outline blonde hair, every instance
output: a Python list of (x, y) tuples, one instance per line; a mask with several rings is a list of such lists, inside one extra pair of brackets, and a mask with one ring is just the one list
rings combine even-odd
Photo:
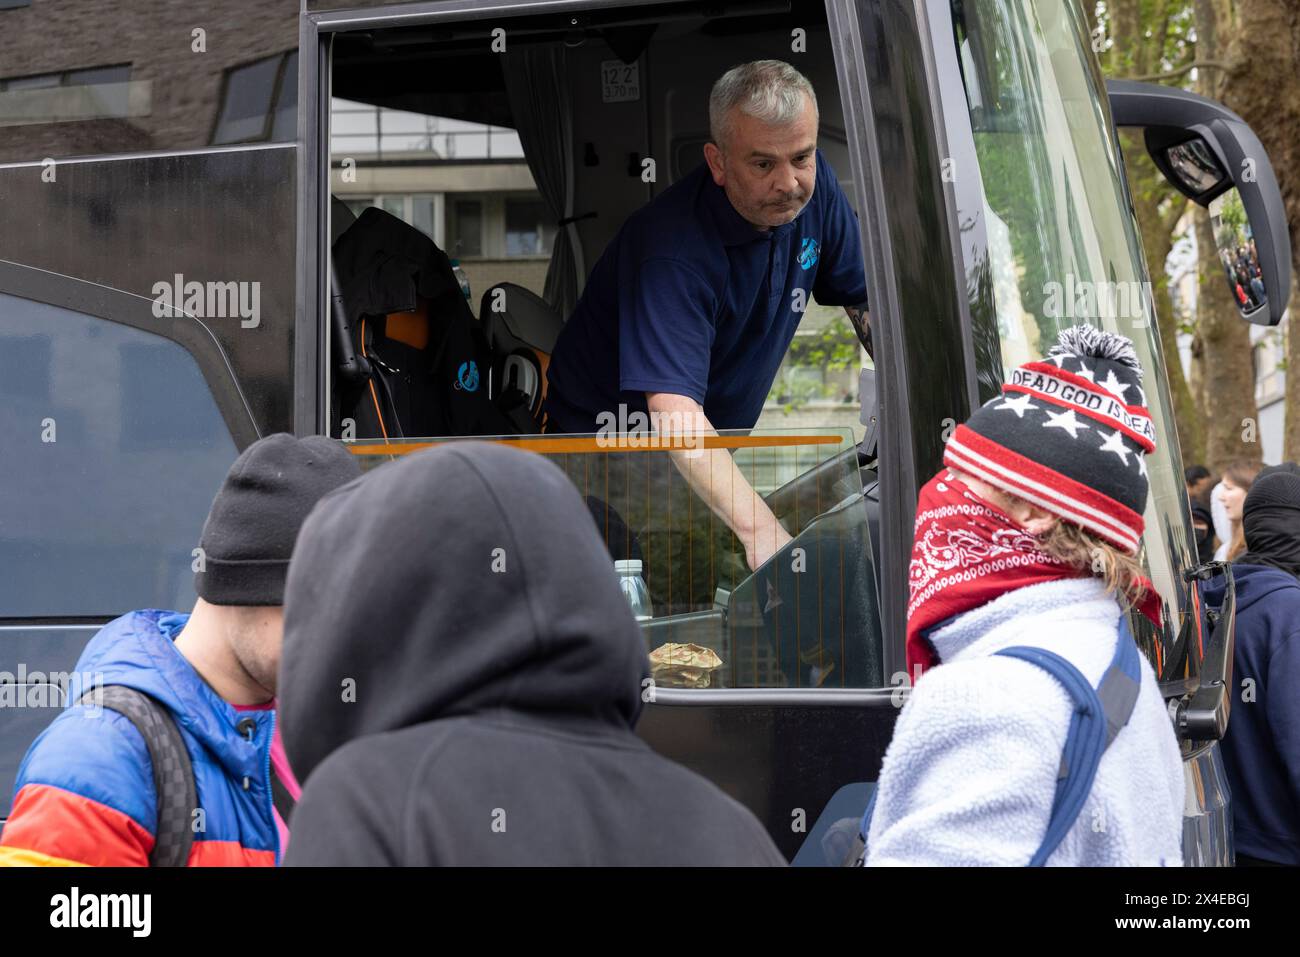
[[(1114, 594), (1122, 601), (1133, 607), (1139, 606), (1146, 597), (1145, 570), (1136, 555), (1129, 554), (1089, 530), (1056, 516), (1056, 521), (1048, 531), (1034, 538), (1038, 548), (1049, 557), (1073, 569), (1086, 570), (1104, 582), (1108, 594)], [(1033, 506), (1031, 502), (1003, 488), (995, 486), (998, 492), (1015, 504)]]
[(1088, 530), (1063, 520), (1059, 520), (1050, 530), (1036, 539), (1040, 550), (1051, 557), (1073, 568), (1088, 569), (1094, 576), (1103, 580), (1109, 593), (1116, 594), (1131, 606), (1138, 606), (1146, 596), (1145, 571), (1137, 557), (1121, 550)]
[[(1147, 596), (1145, 570), (1136, 555), (1129, 554), (1098, 535), (1055, 515), (1055, 522), (1049, 530), (1035, 537), (1036, 546), (1047, 556), (1073, 569), (1086, 570), (1104, 582), (1108, 594), (1113, 594), (1133, 608), (1139, 606)], [(1003, 487), (984, 482), (1013, 506), (1039, 507)], [(958, 468), (949, 466), (949, 471), (968, 484), (973, 477)]]

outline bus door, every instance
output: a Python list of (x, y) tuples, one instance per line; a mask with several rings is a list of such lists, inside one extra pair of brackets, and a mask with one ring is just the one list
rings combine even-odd
[[(868, 101), (864, 81), (892, 75), (895, 44), (869, 5), (840, 0), (735, 6), (594, 3), (567, 8), (562, 16), (523, 3), (476, 12), (412, 2), (373, 17), (364, 10), (311, 12), (303, 18), (304, 186), (298, 218), (315, 229), (304, 314), (314, 316), (320, 377), (313, 425), (345, 441), (367, 466), (456, 436), (423, 433), (415, 426), (424, 398), (372, 396), (377, 414), (368, 421), (341, 413), (357, 354), (336, 331), (330, 300), (332, 257), (356, 226), (396, 219), (419, 231), (453, 262), (478, 322), (493, 323), (494, 303), (562, 327), (606, 246), (629, 216), (700, 166), (710, 134), (708, 99), (714, 81), (738, 62), (777, 57), (797, 67), (815, 87), (819, 111), (818, 146), (857, 216), (868, 288), (873, 356), (842, 305), (808, 300), (754, 429), (701, 437), (709, 449), (724, 449), (794, 539), (760, 567), (751, 569), (734, 534), (680, 478), (667, 449), (618, 413), (606, 433), (497, 437), (557, 462), (584, 496), (615, 562), (637, 561), (653, 610), (642, 628), (655, 673), (639, 731), (657, 750), (711, 778), (754, 811), (785, 853), (799, 863), (838, 864), (849, 846), (907, 691), (902, 644), (917, 462), (909, 397), (938, 415), (926, 448), (938, 443), (943, 418), (967, 414), (970, 394), (959, 324), (955, 317), (960, 289), (953, 257), (900, 248), (878, 156), (882, 128), (893, 138), (915, 104)], [(901, 341), (905, 333), (930, 341), (950, 370), (938, 383), (906, 384)], [(919, 226), (914, 211), (900, 229), (943, 237), (942, 205), (930, 202)], [(928, 273), (899, 286), (898, 263), (910, 257), (928, 260)], [(904, 53), (920, 64), (914, 25)], [(904, 149), (924, 131), (903, 129)]]

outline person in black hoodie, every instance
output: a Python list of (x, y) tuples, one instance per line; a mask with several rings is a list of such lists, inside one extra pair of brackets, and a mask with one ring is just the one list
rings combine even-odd
[[(1236, 596), (1235, 645), (1233, 665), (1234, 700), (1222, 749), (1231, 795), (1238, 864), (1300, 864), (1300, 579), (1300, 466), (1290, 462), (1260, 471), (1243, 505), (1243, 528), (1247, 551), (1232, 564)], [(1205, 600), (1212, 606), (1222, 606), (1227, 584), (1218, 578), (1205, 591)]]
[(324, 498), (306, 521), (292, 556), (285, 597), (285, 636), (279, 687), (285, 747), (304, 788), (292, 822), (294, 838), (285, 863), (296, 865), (781, 865), (784, 860), (754, 815), (707, 780), (653, 752), (633, 731), (650, 686), (646, 647), (584, 501), (556, 466), (533, 454), (486, 443), (462, 442), (417, 453), (379, 469)]

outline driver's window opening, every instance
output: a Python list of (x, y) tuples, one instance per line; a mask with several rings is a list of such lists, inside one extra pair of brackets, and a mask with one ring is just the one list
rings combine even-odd
[[(330, 201), (329, 428), (371, 467), (430, 443), (492, 436), (551, 458), (582, 494), (644, 632), (657, 686), (686, 688), (861, 688), (885, 686), (875, 575), (879, 546), (874, 445), (865, 443), (861, 369), (872, 369), (855, 186), (825, 8), (816, 2), (762, 2), (724, 9), (697, 4), (590, 11), (580, 28), (552, 15), (336, 34), (331, 48)], [(770, 125), (742, 116), (741, 143), (758, 136), (783, 165), (815, 171), (815, 186), (792, 171), (788, 197), (759, 178), (761, 157), (726, 189), (706, 163), (712, 88), (734, 66), (780, 60), (805, 77), (817, 100)], [(601, 324), (561, 337), (576, 314), (612, 304), (625, 310), (629, 274), (655, 317), (713, 308), (697, 353), (669, 357), (708, 382), (692, 399), (708, 419), (648, 417), (652, 390), (680, 399), (690, 389), (634, 366), (634, 345), (654, 371), (693, 334), (673, 324), (634, 343), (600, 342)], [(633, 258), (638, 246), (616, 242), (626, 221), (670, 208), (664, 193), (686, 179), (700, 184), (679, 228), (646, 232), (663, 246), (643, 259), (670, 266), (624, 270), (613, 285), (597, 271), (603, 256)], [(581, 395), (611, 381), (618, 396), (589, 420), (559, 421), (560, 391)], [(816, 151), (780, 153), (796, 126), (802, 115)], [(707, 286), (718, 275), (747, 277), (721, 305)], [(683, 432), (673, 450), (647, 424), (669, 421)], [(854, 256), (841, 252), (851, 229)]]

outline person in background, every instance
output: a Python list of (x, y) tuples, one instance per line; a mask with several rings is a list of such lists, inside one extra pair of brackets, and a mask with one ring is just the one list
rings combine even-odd
[(1198, 562), (1203, 563), (1212, 559), (1215, 548), (1213, 532), (1213, 517), (1209, 502), (1210, 487), (1213, 480), (1212, 474), (1204, 465), (1196, 464), (1185, 468), (1185, 480), (1190, 506), (1190, 510), (1197, 550)]
[(295, 813), (287, 865), (782, 865), (786, 862), (754, 815), (707, 780), (658, 754), (633, 731), (653, 690), (646, 644), (610, 565), (610, 555), (578, 490), (551, 461), (532, 453), (481, 442), (458, 442), (403, 457), (324, 498), (302, 528), (286, 587), (284, 656), (279, 682), (285, 744), (294, 767), (307, 781)]
[[(1047, 358), (1014, 369), (1003, 390), (954, 431), (944, 449), (944, 468), (921, 489), (915, 524), (906, 643), (909, 672), (922, 672), (895, 726), (868, 818), (865, 865), (1025, 865), (1041, 855), (1053, 865), (1180, 865), (1185, 781), (1179, 747), (1152, 667), (1132, 646), (1123, 618), (1133, 605), (1160, 627), (1160, 599), (1137, 561), (1149, 484), (1143, 457), (1154, 449), (1154, 429), (1141, 391), (1141, 369), (1130, 340), (1084, 325), (1064, 330)], [(1133, 706), (1103, 754), (1084, 804), (1057, 846), (1044, 849), (1074, 703), (1054, 675), (1030, 662), (997, 654), (1013, 646), (1030, 646), (1068, 660), (1095, 689), (1105, 673)]]
[[(1237, 865), (1300, 865), (1300, 579), (1300, 466), (1289, 462), (1260, 471), (1244, 500), (1242, 523), (1246, 551), (1231, 564), (1235, 588), (1235, 638), (1233, 662), (1234, 701), (1221, 752), (1231, 792)], [(1202, 591), (1208, 605), (1219, 607), (1224, 601), (1227, 580), (1215, 579)]]
[(1226, 535), (1216, 519), (1216, 527), (1221, 543), (1213, 556), (1216, 561), (1232, 561), (1245, 551), (1246, 547), (1242, 531), (1242, 504), (1261, 466), (1257, 463), (1238, 459), (1226, 466), (1222, 472), (1221, 482), (1215, 489), (1227, 526)]
[(1208, 497), (1213, 481), (1212, 473), (1206, 466), (1199, 464), (1193, 464), (1185, 469), (1185, 483), (1189, 499), (1193, 501), (1201, 501), (1208, 504)]
[(1252, 297), (1256, 305), (1263, 304), (1267, 299), (1266, 291), (1259, 270), (1257, 266), (1252, 265), (1252, 270), (1249, 281)]
[[(352, 455), (328, 437), (275, 434), (253, 443), (235, 460), (214, 500), (200, 538), (202, 563), (194, 578), (197, 599), (190, 614), (151, 609), (131, 612), (107, 624), (90, 640), (76, 667), (76, 675), (93, 675), (104, 685), (124, 685), (147, 694), (172, 714), (192, 765), (197, 806), (187, 866), (275, 866), (289, 835), (273, 795), (282, 787), (291, 801), (299, 790), (279, 740), (274, 703), (283, 630), (282, 602), (289, 559), (303, 519), (321, 496), (361, 474)], [(153, 863), (159, 830), (158, 792), (149, 751), (134, 723), (122, 713), (78, 701), (90, 688), (76, 688), (66, 709), (37, 737), (20, 765), (11, 813), (0, 836), (0, 866), (146, 866)]]
[(1214, 536), (1213, 516), (1209, 505), (1199, 500), (1192, 500), (1190, 510), (1198, 563), (1204, 563), (1213, 560), (1216, 548)]

